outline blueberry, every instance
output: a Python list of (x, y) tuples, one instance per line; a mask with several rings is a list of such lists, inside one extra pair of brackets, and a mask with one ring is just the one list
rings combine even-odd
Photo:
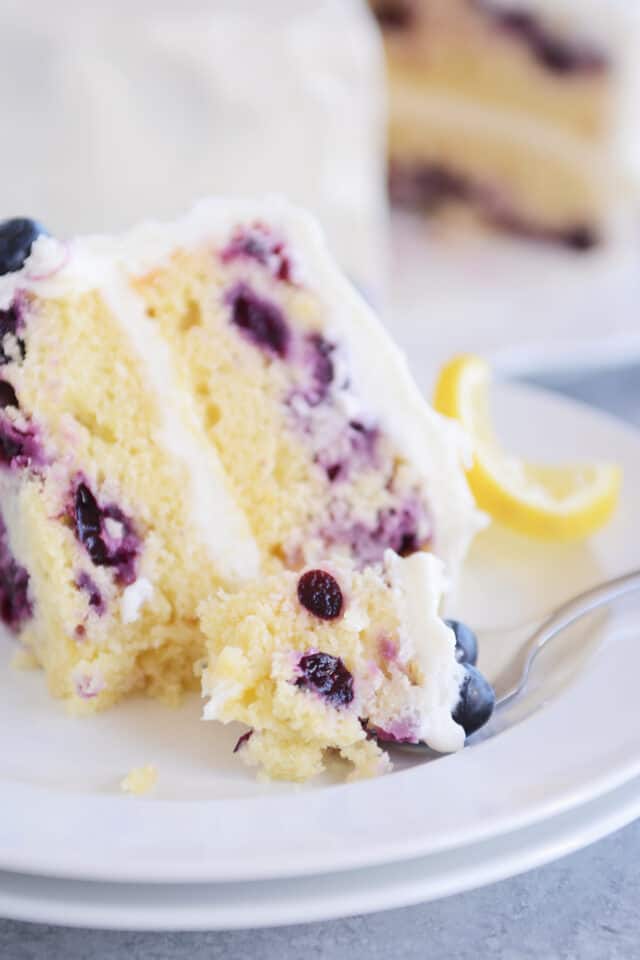
[(295, 682), (297, 687), (304, 688), (311, 688), (324, 697), (334, 707), (345, 706), (352, 702), (354, 696), (353, 689), (353, 677), (340, 658), (321, 652), (301, 656), (298, 667), (300, 674)]
[(31, 252), (32, 245), (39, 235), (47, 232), (38, 222), (28, 218), (14, 218), (0, 222), (0, 275), (20, 270)]
[(17, 408), (20, 406), (19, 405), (14, 387), (8, 382), (0, 379), (0, 408), (4, 408), (10, 406)]
[(303, 574), (298, 581), (297, 592), (299, 602), (311, 613), (320, 619), (331, 620), (339, 617), (343, 608), (343, 596), (340, 586), (334, 577), (326, 571), (320, 570), (310, 570)]
[(25, 568), (19, 565), (11, 552), (9, 547), (6, 527), (3, 519), (0, 515), (0, 619), (4, 624), (15, 632), (19, 631), (32, 614), (32, 606), (29, 596), (29, 574)]
[(465, 668), (466, 674), (461, 684), (459, 701), (453, 713), (453, 719), (462, 726), (467, 737), (482, 727), (491, 717), (495, 704), (495, 692), (484, 676), (472, 665), (466, 663)]
[(235, 289), (229, 297), (232, 323), (244, 332), (245, 336), (257, 346), (284, 358), (287, 352), (290, 336), (290, 332), (281, 310), (276, 305), (258, 297), (247, 286), (241, 285)]
[[(129, 584), (135, 580), (135, 564), (140, 548), (140, 541), (129, 518), (115, 505), (100, 507), (93, 493), (85, 483), (80, 482), (75, 493), (74, 511), (75, 531), (77, 539), (83, 544), (95, 565), (116, 568), (119, 582)], [(103, 527), (103, 521), (110, 518), (119, 522), (123, 529), (123, 537), (116, 541), (110, 541)]]
[(458, 662), (467, 664), (476, 665), (478, 656), (478, 647), (477, 638), (475, 634), (470, 628), (460, 621), (447, 619), (445, 622), (454, 632), (456, 644), (455, 647), (455, 657)]

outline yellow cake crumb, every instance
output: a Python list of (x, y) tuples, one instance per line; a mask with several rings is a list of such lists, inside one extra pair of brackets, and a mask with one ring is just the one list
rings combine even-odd
[(142, 766), (132, 768), (129, 772), (122, 780), (120, 784), (121, 790), (132, 795), (139, 796), (147, 794), (155, 787), (158, 775), (156, 767), (152, 764), (147, 764)]
[(25, 671), (38, 669), (40, 665), (38, 660), (31, 650), (24, 648), (19, 648), (13, 655), (11, 661), (11, 665), (13, 669)]

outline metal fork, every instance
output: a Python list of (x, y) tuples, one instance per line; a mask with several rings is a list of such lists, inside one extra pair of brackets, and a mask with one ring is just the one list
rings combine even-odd
[(496, 690), (496, 700), (495, 709), (497, 710), (514, 701), (523, 691), (527, 683), (533, 663), (544, 647), (562, 631), (584, 616), (598, 608), (605, 605), (626, 594), (640, 589), (640, 570), (636, 570), (605, 582), (579, 594), (560, 606), (537, 628), (524, 644), (522, 652), (524, 659), (519, 679), (514, 685), (502, 692)]

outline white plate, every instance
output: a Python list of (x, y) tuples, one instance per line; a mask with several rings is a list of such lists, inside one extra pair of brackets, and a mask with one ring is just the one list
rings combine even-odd
[[(260, 786), (230, 752), (237, 732), (197, 722), (197, 701), (174, 713), (148, 702), (131, 702), (95, 718), (71, 720), (45, 694), (41, 675), (2, 671), (0, 683), (0, 868), (61, 877), (160, 882), (239, 881), (308, 875), (400, 861), (476, 843), (557, 815), (615, 788), (640, 773), (640, 712), (637, 708), (637, 677), (640, 673), (640, 644), (623, 606), (621, 613), (573, 635), (556, 660), (560, 683), (533, 684), (531, 695), (517, 714), (500, 721), (501, 734), (454, 755), (427, 764), (414, 756), (401, 758), (398, 771), (380, 779), (348, 785), (325, 783), (300, 789), (286, 785)], [(475, 547), (463, 586), (464, 616), (479, 627), (510, 627), (544, 613), (562, 598), (598, 580), (640, 565), (640, 546), (634, 532), (640, 527), (640, 436), (611, 419), (543, 392), (505, 386), (497, 393), (501, 425), (511, 441), (536, 454), (613, 456), (625, 466), (626, 481), (619, 515), (589, 546), (565, 548), (541, 547), (496, 531), (483, 535)], [(118, 781), (131, 764), (154, 760), (159, 768), (158, 792), (154, 798), (136, 800), (119, 794)], [(500, 666), (514, 641), (510, 633), (486, 643), (481, 658), (492, 671)], [(585, 656), (597, 639), (601, 643), (591, 659)]]
[(640, 778), (576, 809), (523, 830), (461, 849), (397, 864), (305, 878), (229, 884), (112, 884), (42, 878), (0, 872), (0, 917), (72, 926), (146, 930), (190, 930), (241, 929), (317, 921), (412, 905), (473, 889), (520, 873), (570, 853), (626, 825), (640, 815)]

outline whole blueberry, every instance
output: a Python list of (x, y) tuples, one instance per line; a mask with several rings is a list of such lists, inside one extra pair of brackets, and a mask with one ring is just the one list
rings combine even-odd
[(300, 604), (316, 617), (325, 620), (332, 620), (337, 618), (342, 614), (344, 600), (341, 589), (336, 579), (327, 571), (316, 569), (305, 572), (300, 578), (297, 587), (297, 593)]
[(458, 662), (467, 664), (476, 665), (478, 656), (478, 644), (476, 635), (468, 626), (461, 622), (456, 620), (449, 619), (444, 622), (453, 630), (455, 637), (455, 657)]
[(0, 275), (20, 270), (30, 253), (33, 244), (36, 238), (47, 231), (37, 221), (27, 218), (12, 218), (0, 222)]
[(295, 682), (297, 687), (313, 690), (324, 697), (328, 703), (337, 708), (351, 703), (354, 697), (353, 682), (353, 677), (340, 658), (323, 652), (302, 655), (298, 665), (299, 675)]
[(453, 719), (462, 726), (467, 737), (482, 727), (491, 717), (495, 704), (495, 692), (484, 676), (472, 665), (466, 663), (465, 668), (466, 674), (460, 688), (460, 697), (457, 705), (453, 713)]

